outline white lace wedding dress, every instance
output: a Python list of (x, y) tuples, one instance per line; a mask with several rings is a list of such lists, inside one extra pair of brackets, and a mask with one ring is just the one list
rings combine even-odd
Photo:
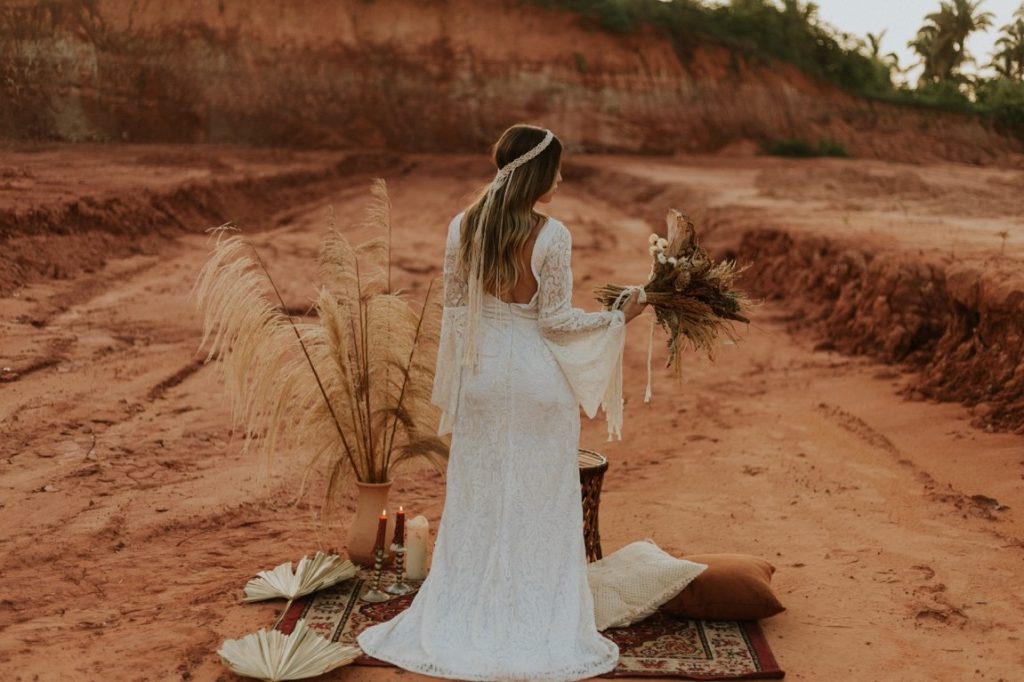
[(439, 677), (468, 680), (578, 680), (613, 670), (618, 660), (618, 646), (596, 630), (592, 595), (587, 580), (577, 451), (580, 432), (579, 404), (593, 418), (620, 364), (626, 329), (623, 311), (586, 312), (572, 307), (571, 234), (560, 221), (549, 217), (537, 237), (530, 263), (540, 288), (529, 303), (507, 303), (485, 293), (480, 324), (478, 373), (460, 367), (467, 285), (454, 270), (462, 212), (449, 225), (444, 266), (445, 304), (433, 397), (444, 413), (439, 434), (452, 433), (445, 499), (430, 570), (409, 608), (390, 620), (367, 628), (357, 638), (365, 653), (411, 671)]

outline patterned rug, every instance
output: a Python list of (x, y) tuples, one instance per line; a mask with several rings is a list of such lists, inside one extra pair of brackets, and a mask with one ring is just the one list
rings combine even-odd
[[(601, 677), (641, 676), (713, 680), (764, 678), (782, 678), (785, 674), (778, 666), (757, 621), (697, 621), (678, 618), (658, 612), (645, 620), (626, 627), (608, 629), (602, 633), (618, 644), (620, 651), (618, 667)], [(356, 637), (365, 627), (390, 619), (409, 606), (415, 593), (374, 604), (361, 601), (358, 597), (369, 587), (370, 571), (365, 570), (351, 579), (294, 601), (276, 627), (285, 634), (290, 633), (299, 618), (304, 617), (308, 626), (326, 638), (346, 645), (357, 646)], [(353, 664), (386, 666), (390, 664), (363, 654)], [(391, 584), (393, 578), (386, 570), (381, 585)]]

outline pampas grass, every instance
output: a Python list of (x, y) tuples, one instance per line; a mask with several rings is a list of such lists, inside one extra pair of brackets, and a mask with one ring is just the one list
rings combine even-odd
[(361, 226), (381, 233), (354, 247), (336, 227), (332, 209), (317, 268), (321, 286), (313, 299), (318, 322), (294, 322), (285, 312), (286, 308), (268, 268), (256, 250), (230, 223), (214, 228), (215, 248), (197, 278), (192, 294), (204, 317), (201, 347), (209, 345), (207, 360), (217, 359), (222, 368), (233, 420), (244, 428), (246, 450), (253, 446), (268, 459), (285, 449), (300, 447), (309, 455), (299, 492), (305, 488), (309, 474), (324, 466), (328, 477), (325, 511), (349, 479), (378, 484), (392, 479), (396, 466), (424, 460), (444, 474), (448, 452), (447, 440), (436, 436), (441, 411), (429, 401), (440, 330), (442, 288), (432, 279), (422, 302), (413, 307), (402, 291), (392, 291), (390, 270), (391, 230), (390, 203), (385, 182), (378, 177), (371, 186), (372, 200)]
[[(668, 358), (665, 367), (674, 367), (677, 377), (681, 375), (679, 356), (687, 345), (713, 360), (719, 334), (725, 334), (734, 343), (739, 340), (731, 327), (732, 322), (750, 322), (746, 315), (752, 303), (746, 294), (735, 287), (737, 278), (749, 265), (737, 268), (735, 262), (728, 260), (715, 263), (699, 244), (693, 223), (688, 217), (675, 209), (669, 209), (666, 219), (668, 228), (667, 239), (651, 234), (650, 251), (653, 260), (649, 281), (644, 287), (647, 301), (655, 312), (656, 320), (668, 333)], [(595, 290), (597, 298), (606, 308), (611, 308), (620, 297), (625, 287), (608, 284)]]

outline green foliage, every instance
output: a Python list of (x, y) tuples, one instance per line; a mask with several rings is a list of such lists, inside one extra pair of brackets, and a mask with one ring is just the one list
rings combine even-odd
[(943, 80), (932, 82), (926, 82), (921, 85), (913, 92), (913, 96), (923, 103), (930, 104), (936, 107), (948, 110), (968, 112), (972, 111), (972, 103), (959, 82), (952, 80)]
[(616, 33), (629, 33), (643, 17), (642, 3), (631, 0), (534, 0), (535, 4), (550, 7), (557, 7), (571, 10), (591, 20), (604, 29)]
[(835, 141), (826, 139), (819, 141), (818, 147), (819, 155), (824, 156), (849, 158), (851, 156), (844, 147), (839, 143)]
[(997, 50), (993, 55), (990, 64), (1001, 77), (1024, 81), (1024, 1), (1014, 15), (1014, 21), (1001, 27), (1001, 36), (997, 39), (995, 46)]
[(761, 146), (761, 154), (789, 157), (804, 158), (825, 156), (849, 158), (849, 154), (841, 144), (832, 140), (824, 139), (813, 145), (804, 139), (782, 139), (765, 141)]
[(999, 78), (982, 83), (976, 88), (977, 106), (984, 112), (991, 116), (994, 122), (1001, 127), (1024, 134), (1024, 81)]
[(966, 114), (971, 115), (980, 113), (974, 103), (969, 100), (956, 83), (951, 83), (944, 85), (938, 84), (924, 85), (920, 88), (900, 87), (895, 89), (890, 92), (865, 96), (869, 99), (887, 103), (909, 106), (923, 109)]
[(966, 62), (973, 61), (965, 46), (965, 41), (971, 33), (991, 27), (994, 15), (990, 12), (981, 12), (980, 6), (984, 0), (941, 0), (939, 10), (925, 16), (926, 22), (908, 44), (921, 57), (923, 66), (922, 81), (927, 82), (957, 80), (960, 75), (960, 67)]

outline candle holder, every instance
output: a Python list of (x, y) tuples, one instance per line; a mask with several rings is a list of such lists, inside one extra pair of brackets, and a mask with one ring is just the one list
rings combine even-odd
[(406, 552), (404, 545), (393, 543), (390, 548), (395, 555), (396, 577), (395, 582), (385, 588), (385, 592), (392, 595), (404, 595), (412, 592), (416, 589), (405, 582), (404, 567), (404, 556)]
[(383, 569), (383, 560), (384, 552), (383, 547), (376, 547), (374, 554), (374, 579), (372, 587), (363, 594), (361, 600), (372, 603), (377, 603), (389, 600), (391, 597), (380, 589), (381, 580)]

